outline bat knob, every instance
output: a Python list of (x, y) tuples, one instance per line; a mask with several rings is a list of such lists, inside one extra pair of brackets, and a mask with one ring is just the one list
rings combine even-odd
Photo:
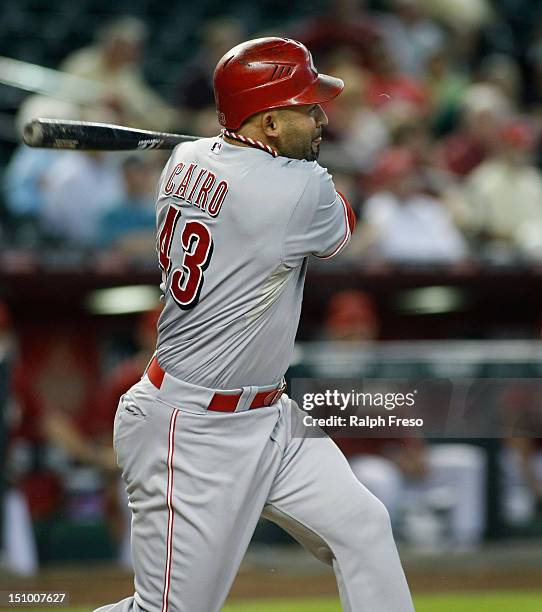
[(40, 147), (43, 142), (43, 138), (44, 134), (43, 129), (41, 125), (38, 120), (32, 120), (25, 124), (23, 131), (23, 142), (27, 145), (31, 147)]

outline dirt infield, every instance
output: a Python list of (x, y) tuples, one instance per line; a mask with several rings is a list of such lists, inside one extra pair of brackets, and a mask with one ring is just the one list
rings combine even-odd
[[(133, 592), (132, 575), (113, 566), (92, 566), (53, 567), (44, 569), (37, 577), (29, 579), (15, 578), (5, 574), (0, 575), (0, 590), (10, 590), (69, 591), (71, 605), (91, 605), (99, 601), (104, 603), (119, 600)], [(479, 570), (474, 572), (468, 566), (464, 572), (437, 570), (430, 572), (415, 570), (407, 571), (413, 592), (436, 592), (487, 589), (533, 589), (542, 585), (542, 573), (541, 569), (501, 570)], [(231, 600), (279, 597), (306, 597), (335, 596), (337, 592), (333, 574), (327, 571), (309, 575), (291, 574), (279, 569), (274, 570), (248, 569), (240, 572), (235, 582), (230, 596)]]

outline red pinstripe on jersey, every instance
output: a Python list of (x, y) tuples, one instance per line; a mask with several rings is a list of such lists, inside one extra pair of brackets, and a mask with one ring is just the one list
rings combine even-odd
[(169, 603), (169, 596), (171, 576), (172, 554), (172, 546), (174, 515), (172, 502), (173, 480), (173, 465), (176, 421), (179, 413), (179, 409), (175, 409), (170, 417), (169, 431), (167, 463), (168, 476), (167, 481), (166, 500), (168, 511), (167, 536), (166, 541), (166, 558), (163, 599), (162, 612), (167, 612)]
[(344, 196), (340, 192), (336, 192), (338, 197), (343, 206), (345, 222), (345, 235), (338, 245), (331, 254), (323, 256), (316, 256), (322, 259), (326, 259), (331, 258), (337, 254), (348, 242), (355, 227), (356, 223), (356, 217), (350, 205)]

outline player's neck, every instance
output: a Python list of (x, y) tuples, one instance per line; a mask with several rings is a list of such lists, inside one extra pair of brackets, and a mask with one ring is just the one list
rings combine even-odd
[(264, 134), (257, 131), (258, 130), (240, 129), (242, 130), (223, 130), (222, 136), (225, 141), (230, 144), (243, 147), (258, 148), (266, 151), (274, 156), (280, 155), (280, 151), (269, 140)]
[(224, 134), (223, 139), (229, 144), (230, 144), (241, 147), (251, 147), (251, 145), (235, 139), (231, 138)]

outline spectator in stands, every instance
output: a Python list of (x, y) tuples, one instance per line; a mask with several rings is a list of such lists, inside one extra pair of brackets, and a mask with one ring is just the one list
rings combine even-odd
[(478, 73), (478, 78), (479, 82), (488, 84), (493, 86), (502, 93), (509, 102), (513, 109), (518, 109), (520, 105), (521, 87), (521, 74), (518, 62), (512, 57), (499, 53), (494, 53), (483, 58)]
[(135, 330), (135, 340), (136, 350), (131, 357), (125, 359), (109, 372), (103, 382), (101, 396), (97, 406), (93, 406), (91, 417), (92, 422), (92, 430), (95, 436), (104, 436), (104, 442), (110, 443), (110, 436), (117, 407), (120, 397), (134, 384), (141, 378), (156, 348), (156, 340), (157, 326), (161, 311), (161, 305), (153, 309), (142, 313), (138, 318)]
[(468, 255), (466, 243), (455, 224), (451, 213), (441, 199), (425, 193), (424, 186), (416, 172), (416, 161), (412, 152), (403, 148), (394, 148), (383, 153), (379, 159), (372, 174), (372, 183), (374, 192), (365, 203), (359, 230), (354, 234), (349, 252), (352, 257), (364, 253), (364, 259), (368, 258), (397, 263), (451, 263), (463, 261)]
[(40, 221), (43, 231), (61, 243), (80, 248), (87, 248), (94, 245), (100, 219), (113, 203), (120, 200), (124, 194), (121, 173), (116, 159), (100, 152), (80, 152), (76, 154), (65, 152), (49, 169), (46, 176), (45, 205), (40, 214)]
[(444, 196), (447, 190), (455, 185), (455, 180), (445, 168), (434, 138), (428, 126), (426, 121), (417, 119), (399, 123), (392, 131), (392, 141), (394, 146), (404, 150), (411, 154), (414, 166), (413, 170), (420, 182), (420, 187), (426, 194), (437, 196)]
[[(485, 494), (486, 458), (483, 450), (469, 444), (429, 444), (420, 438), (392, 438), (374, 437), (365, 439), (355, 438), (343, 438), (337, 441), (346, 456), (355, 475), (365, 486), (385, 504), (394, 522), (409, 516), (419, 519), (422, 511), (428, 522), (424, 527), (434, 524), (429, 518), (432, 512), (445, 510), (448, 514), (448, 523), (442, 531), (449, 530), (449, 546), (459, 550), (467, 550), (477, 546), (482, 539), (485, 522)], [(416, 544), (426, 543), (428, 534), (423, 534), (423, 525), (420, 525), (422, 534), (415, 528), (404, 534)], [(445, 537), (441, 535), (435, 543), (442, 544)], [(407, 521), (404, 529), (410, 530)]]
[[(107, 376), (103, 383), (101, 396), (91, 416), (93, 436), (103, 448), (113, 450), (111, 444), (114, 419), (120, 397), (141, 378), (156, 348), (156, 331), (161, 308), (157, 308), (140, 315), (137, 329), (137, 340), (138, 350), (133, 356), (121, 362)], [(131, 515), (128, 508), (128, 500), (123, 481), (119, 478), (111, 479), (108, 486), (109, 506), (109, 522), (114, 536), (119, 545), (119, 559), (123, 565), (130, 566), (131, 562), (130, 537), (130, 527)]]
[(513, 525), (521, 525), (533, 520), (538, 512), (538, 516), (542, 518), (542, 438), (512, 438), (507, 441), (505, 453), (502, 458), (504, 480), (503, 485), (505, 518)]
[(367, 81), (366, 97), (370, 106), (382, 113), (392, 122), (401, 119), (417, 117), (426, 117), (430, 109), (429, 104), (429, 92), (423, 80), (401, 72), (395, 58), (383, 43), (373, 45), (372, 58), (374, 67)]
[(388, 49), (397, 64), (400, 73), (406, 74), (420, 78), (424, 77), (427, 59), (444, 45), (444, 33), (437, 23), (428, 18), (422, 0), (392, 0), (390, 4), (393, 12), (381, 14), (378, 19), (378, 25)]
[[(27, 246), (38, 246), (40, 242), (39, 220), (46, 203), (46, 195), (45, 188), (48, 171), (57, 159), (62, 158), (62, 152), (48, 149), (35, 149), (21, 144), (15, 151), (5, 171), (3, 183), (3, 193), (8, 211), (14, 221), (15, 229), (15, 243)], [(80, 119), (80, 110), (73, 104), (39, 95), (27, 97), (17, 114), (16, 121), (17, 130), (21, 135), (25, 123), (34, 117), (41, 117), (71, 119)]]
[(244, 40), (245, 34), (243, 25), (240, 19), (221, 17), (206, 21), (200, 30), (200, 47), (194, 58), (189, 61), (182, 71), (181, 77), (176, 88), (176, 102), (183, 112), (183, 119), (186, 130), (197, 135), (210, 136), (216, 135), (219, 130), (216, 114), (213, 85), (213, 73), (218, 60), (229, 50)]
[(327, 0), (327, 11), (320, 12), (315, 16), (293, 25), (288, 30), (287, 35), (302, 42), (310, 49), (317, 63), (325, 62), (331, 54), (339, 49), (349, 50), (359, 65), (371, 69), (373, 68), (372, 49), (381, 39), (376, 22), (371, 14), (365, 10), (365, 0)]
[(444, 134), (451, 130), (455, 127), (461, 107), (461, 102), (469, 81), (466, 75), (455, 67), (451, 60), (452, 56), (450, 48), (446, 47), (436, 50), (427, 57), (426, 64), (426, 84), (429, 94), (430, 115), (431, 123), (437, 134)]
[(468, 202), (464, 196), (462, 183), (446, 167), (442, 152), (429, 128), (427, 122), (422, 120), (414, 120), (401, 123), (392, 131), (392, 142), (396, 147), (407, 150), (413, 156), (414, 164), (414, 172), (420, 183), (420, 189), (426, 195), (436, 198), (444, 204), (445, 208), (449, 211), (456, 226), (463, 232), (468, 228), (470, 213)]
[(12, 432), (7, 430), (13, 421), (15, 402), (15, 391), (13, 381), (12, 368), (16, 355), (16, 341), (8, 308), (4, 303), (0, 301), (0, 520), (0, 553), (4, 568), (17, 575), (28, 576), (33, 575), (38, 569), (38, 559), (28, 503), (21, 490), (20, 483), (16, 469), (13, 469), (12, 455)]
[(522, 526), (537, 518), (542, 518), (542, 409), (539, 380), (526, 379), (525, 381), (516, 381), (507, 388), (501, 398), (501, 406), (504, 422), (513, 433), (506, 438), (501, 457), (501, 465), (504, 517), (513, 526)]
[(342, 78), (345, 84), (345, 88), (341, 95), (331, 104), (327, 105), (326, 111), (331, 116), (329, 133), (334, 140), (326, 143), (326, 147), (322, 149), (321, 156), (323, 165), (350, 171), (357, 174), (369, 172), (374, 164), (376, 156), (389, 144), (389, 131), (387, 125), (379, 114), (367, 104), (366, 97), (367, 76), (348, 54), (342, 53), (335, 57), (335, 62), (330, 72)]
[[(83, 249), (92, 247), (95, 243), (100, 219), (110, 207), (124, 196), (124, 189), (118, 154), (108, 154), (97, 151), (83, 151), (77, 152), (61, 151), (44, 175), (42, 180), (44, 200), (43, 208), (39, 212), (39, 222), (41, 231), (58, 244)], [(108, 108), (98, 107), (94, 109), (86, 109), (82, 117), (87, 121), (114, 122), (114, 116)]]
[(121, 123), (141, 128), (163, 130), (169, 129), (178, 123), (178, 113), (167, 105), (151, 88), (145, 80), (140, 65), (143, 53), (143, 46), (147, 33), (147, 28), (142, 21), (134, 17), (121, 17), (109, 22), (97, 32), (95, 44), (76, 51), (65, 59), (59, 68), (70, 74), (95, 80), (104, 85), (106, 91), (105, 98), (100, 103), (107, 102), (118, 113)]
[[(102, 487), (104, 483), (118, 478), (118, 470), (110, 439), (107, 445), (94, 438), (82, 408), (86, 401), (93, 401), (88, 412), (93, 412), (96, 407), (96, 381), (92, 373), (92, 351), (89, 347), (89, 332), (66, 333), (65, 322), (60, 328), (56, 326), (48, 334), (41, 325), (34, 326), (26, 342), (22, 342), (21, 354), (13, 373), (12, 385), (14, 398), (11, 428), (10, 460), (12, 476), (24, 495), (34, 520), (47, 520), (57, 516), (60, 510), (77, 520), (83, 516), (87, 521), (90, 514), (103, 520), (102, 497), (99, 491), (86, 491), (90, 505), (78, 504), (78, 493), (90, 482), (81, 482), (80, 475), (92, 476), (92, 486)], [(26, 545), (19, 541), (19, 556), (27, 559), (26, 564), (32, 558), (29, 553), (34, 545), (29, 526)], [(26, 518), (20, 506), (16, 512), (20, 524)], [(38, 561), (34, 557), (34, 570)], [(15, 523), (10, 529), (15, 532)], [(73, 482), (78, 492), (73, 490)]]
[(334, 341), (349, 341), (356, 342), (373, 341), (378, 337), (379, 323), (374, 303), (369, 295), (359, 290), (344, 290), (333, 295), (328, 304), (325, 325), (325, 338)]
[(154, 252), (155, 234), (154, 192), (156, 180), (155, 165), (150, 157), (129, 156), (122, 164), (122, 174), (124, 189), (123, 197), (112, 204), (100, 221), (96, 237), (96, 243), (106, 249), (113, 249), (118, 253), (129, 257), (152, 254)]
[(478, 84), (469, 86), (465, 92), (463, 99), (459, 129), (446, 138), (442, 143), (442, 154), (447, 168), (452, 172), (460, 177), (466, 176), (492, 153), (497, 143), (499, 130), (502, 124), (510, 114), (512, 109), (510, 100), (496, 87), (488, 84)]
[(518, 253), (539, 259), (542, 255), (542, 172), (532, 164), (532, 154), (537, 141), (537, 130), (529, 121), (519, 120), (510, 120), (505, 123), (497, 133), (498, 143), (494, 153), (471, 173), (466, 182), (466, 194), (470, 202), (472, 214), (470, 225), (473, 232), (490, 256), (494, 253), (508, 253), (510, 257)]
[(455, 36), (461, 36), (472, 35), (489, 24), (494, 20), (494, 11), (490, 0), (440, 0), (436, 3), (435, 0), (420, 0), (421, 4), (426, 8), (427, 14), (440, 23), (444, 24), (454, 32)]

